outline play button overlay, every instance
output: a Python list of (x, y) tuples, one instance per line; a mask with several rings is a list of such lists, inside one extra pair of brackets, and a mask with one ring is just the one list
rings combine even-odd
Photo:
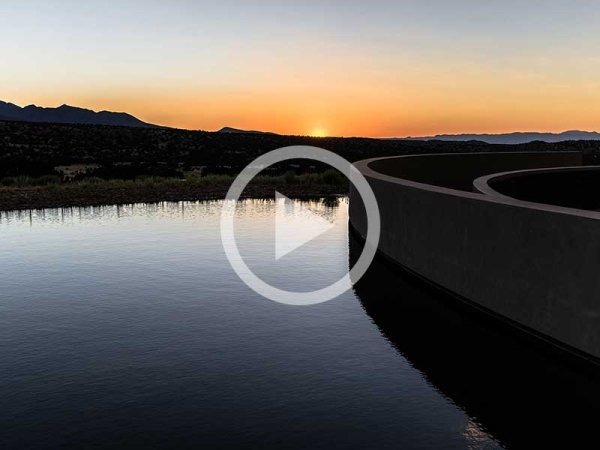
[(279, 192), (275, 192), (275, 258), (277, 261), (320, 236), (335, 226), (335, 224), (315, 213), (308, 207), (301, 203), (295, 202)]
[[(221, 214), (221, 240), (226, 255), (233, 269), (244, 283), (257, 293), (270, 300), (283, 304), (301, 306), (321, 303), (334, 299), (349, 290), (362, 277), (369, 267), (376, 253), (380, 235), (380, 221), (379, 210), (375, 196), (365, 177), (348, 161), (332, 152), (320, 148), (307, 146), (294, 146), (278, 149), (261, 156), (245, 167), (232, 184), (224, 201)], [(241, 255), (235, 238), (234, 223), (237, 205), (247, 185), (264, 169), (281, 162), (296, 159), (307, 159), (327, 164), (345, 175), (360, 195), (367, 214), (368, 228), (362, 253), (355, 264), (344, 276), (334, 283), (324, 288), (309, 292), (296, 292), (284, 290), (268, 284), (254, 273), (248, 266)], [(310, 242), (318, 238), (334, 227), (333, 223), (299, 202), (295, 202), (279, 192), (275, 192), (275, 252), (274, 256), (276, 261), (283, 260)]]

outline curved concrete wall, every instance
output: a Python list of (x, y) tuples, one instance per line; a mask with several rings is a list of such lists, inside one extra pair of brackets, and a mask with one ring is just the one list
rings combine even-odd
[(436, 185), (460, 190), (473, 191), (473, 180), (485, 175), (509, 171), (564, 166), (582, 166), (582, 154), (578, 152), (555, 152), (551, 153), (531, 152), (515, 152), (513, 153), (484, 153), (424, 155), (377, 159), (371, 161), (371, 166), (375, 171), (395, 177), (417, 182)]
[[(414, 272), (480, 307), (509, 319), (518, 326), (567, 349), (576, 351), (593, 359), (600, 357), (600, 213), (525, 202), (510, 198), (456, 190), (436, 185), (435, 177), (429, 178), (428, 184), (409, 180), (409, 168), (433, 167), (449, 156), (427, 155), (376, 159), (357, 162), (356, 166), (368, 180), (378, 200), (381, 216), (380, 252)], [(352, 227), (362, 236), (366, 236), (366, 220), (362, 201), (353, 186), (350, 195), (350, 219)], [(526, 169), (529, 164), (556, 164), (555, 155), (536, 154), (528, 156), (526, 167), (519, 167), (521, 160), (508, 170)], [(490, 171), (502, 171), (491, 168), (492, 164), (483, 163), (481, 169), (472, 171), (466, 176), (476, 178)], [(577, 165), (572, 154), (565, 157), (565, 165)], [(452, 155), (464, 159), (473, 155)]]
[(586, 166), (584, 167), (565, 167), (515, 171), (489, 175), (476, 179), (473, 184), (475, 191), (481, 193), (498, 197), (502, 196), (531, 202), (555, 205), (579, 209), (600, 211), (600, 171), (600, 166)]

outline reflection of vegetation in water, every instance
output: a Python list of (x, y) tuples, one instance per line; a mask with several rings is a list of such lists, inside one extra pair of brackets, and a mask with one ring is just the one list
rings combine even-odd
[[(77, 181), (65, 181), (56, 176), (46, 175), (35, 177), (20, 176), (16, 177), (4, 177), (0, 182), (0, 210), (7, 210), (94, 205), (109, 205), (123, 203), (150, 203), (164, 201), (179, 201), (224, 198), (235, 177), (227, 174), (211, 174), (203, 176), (196, 173), (183, 178), (141, 176), (134, 179), (105, 179), (98, 177), (87, 177)], [(292, 177), (284, 175), (260, 175), (253, 179), (243, 193), (243, 197), (260, 198), (272, 198), (276, 190), (292, 198), (316, 199), (346, 194), (348, 190), (348, 183), (345, 178), (325, 173), (303, 173)]]
[(328, 208), (337, 208), (342, 200), (342, 198), (340, 197), (325, 197), (320, 199), (320, 203), (324, 206)]

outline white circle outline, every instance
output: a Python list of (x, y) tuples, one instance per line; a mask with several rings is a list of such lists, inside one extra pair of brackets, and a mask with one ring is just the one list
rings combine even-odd
[[(242, 281), (255, 292), (272, 301), (283, 304), (298, 306), (313, 305), (329, 301), (348, 291), (366, 272), (375, 256), (380, 236), (380, 219), (378, 203), (370, 185), (360, 171), (347, 160), (332, 152), (318, 147), (306, 146), (291, 146), (274, 150), (259, 157), (245, 167), (230, 186), (222, 208), (220, 228), (223, 248), (231, 266)], [(254, 274), (243, 260), (235, 239), (234, 222), (236, 205), (246, 187), (254, 177), (267, 168), (275, 164), (290, 159), (309, 159), (327, 164), (344, 174), (355, 187), (362, 198), (367, 215), (368, 230), (364, 248), (358, 260), (349, 272), (336, 282), (324, 288), (309, 292), (295, 292), (283, 290), (270, 285)]]

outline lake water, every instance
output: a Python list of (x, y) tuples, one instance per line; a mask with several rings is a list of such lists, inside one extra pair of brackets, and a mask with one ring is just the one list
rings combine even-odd
[[(355, 290), (325, 304), (307, 307), (284, 306), (260, 297), (244, 285), (229, 266), (222, 249), (219, 228), (221, 202), (200, 202), (1, 213), (0, 220), (0, 444), (1, 448), (233, 448), (270, 446), (280, 448), (490, 448), (575, 440), (593, 428), (597, 413), (580, 379), (555, 367), (548, 359), (480, 323), (386, 263), (377, 261)], [(305, 291), (327, 285), (343, 275), (360, 247), (348, 234), (346, 199), (335, 202), (309, 202), (308, 206), (336, 225), (323, 236), (277, 262), (273, 259), (274, 202), (247, 200), (237, 209), (236, 230), (241, 249), (251, 268), (265, 280), (285, 289)]]

